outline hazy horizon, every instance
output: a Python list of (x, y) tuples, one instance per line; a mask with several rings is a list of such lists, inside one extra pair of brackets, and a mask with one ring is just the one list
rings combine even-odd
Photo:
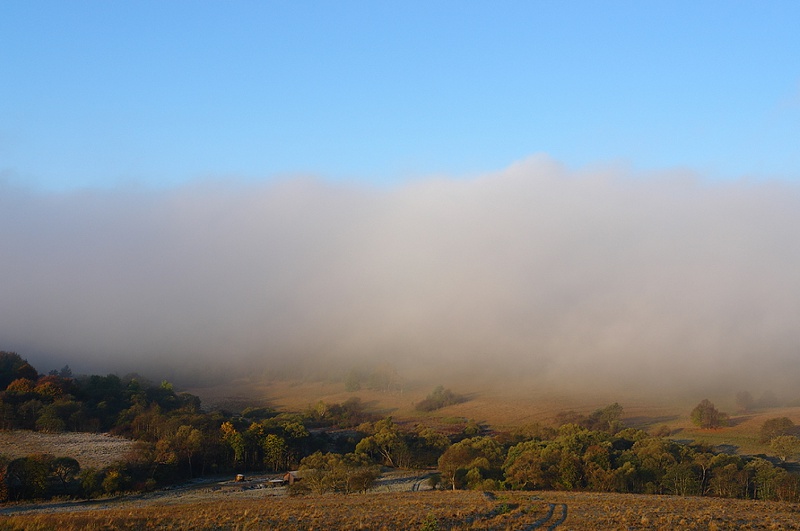
[(717, 181), (689, 171), (638, 172), (619, 166), (572, 171), (543, 154), (494, 172), (470, 178), (428, 177), (393, 186), (327, 182), (308, 175), (266, 182), (204, 181), (162, 189), (127, 187), (51, 192), (0, 184), (0, 243), (5, 251), (0, 273), (7, 281), (0, 284), (0, 349), (16, 351), (43, 372), (68, 364), (84, 372), (162, 372), (182, 376), (204, 371), (259, 374), (288, 364), (340, 368), (390, 361), (409, 374), (438, 371), (502, 376), (573, 388), (626, 386), (673, 387), (794, 385), (800, 344), (796, 325), (800, 320), (800, 252), (794, 235), (800, 223), (800, 190), (795, 182), (774, 180)]

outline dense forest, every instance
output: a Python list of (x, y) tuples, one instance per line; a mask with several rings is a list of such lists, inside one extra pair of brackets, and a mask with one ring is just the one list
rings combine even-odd
[[(132, 452), (121, 462), (102, 470), (84, 468), (70, 456), (32, 455), (12, 460), (0, 455), (0, 500), (18, 500), (64, 495), (87, 498), (106, 493), (143, 491), (201, 475), (241, 472), (301, 470), (303, 480), (292, 485), (290, 493), (338, 491), (348, 493), (368, 490), (383, 467), (431, 469), (431, 485), (448, 489), (545, 489), (708, 496), (800, 501), (800, 477), (786, 470), (784, 462), (721, 453), (701, 444), (685, 444), (622, 425), (622, 407), (615, 403), (586, 415), (570, 412), (559, 414), (553, 426), (531, 424), (509, 432), (490, 432), (473, 421), (447, 433), (420, 424), (411, 426), (373, 415), (355, 396), (341, 404), (318, 403), (301, 412), (290, 413), (254, 406), (237, 412), (203, 410), (199, 397), (175, 391), (169, 382), (154, 383), (135, 375), (75, 376), (68, 367), (42, 375), (15, 352), (0, 352), (0, 430), (24, 429), (51, 432), (74, 431), (108, 432), (137, 441)], [(794, 427), (788, 419), (772, 419), (761, 435), (784, 449), (783, 460), (797, 453), (797, 438), (789, 434)], [(437, 387), (419, 409), (430, 410), (461, 399), (448, 390)]]

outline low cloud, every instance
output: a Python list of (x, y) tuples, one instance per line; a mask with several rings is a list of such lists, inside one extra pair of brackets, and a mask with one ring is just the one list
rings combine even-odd
[(330, 367), (389, 360), (405, 370), (491, 373), (563, 386), (743, 385), (750, 381), (795, 384), (800, 350), (800, 245), (800, 190), (796, 183), (776, 181), (713, 181), (685, 172), (639, 175), (623, 168), (571, 171), (540, 155), (498, 172), (469, 179), (429, 178), (386, 189), (297, 177), (261, 184), (205, 182), (159, 191), (135, 188), (48, 193), (3, 186), (0, 190), (0, 349), (18, 351), (42, 371), (68, 364), (84, 372), (164, 370), (191, 375), (206, 367), (263, 370), (297, 363)]

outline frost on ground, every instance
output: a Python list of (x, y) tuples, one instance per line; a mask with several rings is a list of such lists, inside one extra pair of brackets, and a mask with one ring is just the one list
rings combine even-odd
[(0, 431), (0, 454), (12, 459), (35, 454), (51, 454), (57, 457), (71, 457), (76, 459), (80, 464), (82, 468), (102, 468), (123, 459), (133, 446), (133, 441), (126, 439), (105, 434), (77, 433), (56, 433), (52, 434), (21, 430)]

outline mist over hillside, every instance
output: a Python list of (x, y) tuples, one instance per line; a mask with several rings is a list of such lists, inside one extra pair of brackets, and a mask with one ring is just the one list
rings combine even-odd
[(800, 301), (800, 190), (796, 183), (753, 179), (719, 182), (684, 171), (642, 175), (621, 167), (571, 171), (545, 156), (537, 156), (495, 173), (468, 178), (430, 177), (384, 189), (296, 176), (260, 184), (208, 181), (162, 190), (131, 188), (44, 193), (0, 183), (0, 349), (17, 351), (41, 371), (69, 364), (79, 372), (148, 372), (225, 377), (285, 371), (298, 366), (311, 373), (389, 362), (408, 375), (444, 374), (501, 378), (505, 385), (612, 388), (638, 386), (643, 389), (790, 386), (798, 384)]

